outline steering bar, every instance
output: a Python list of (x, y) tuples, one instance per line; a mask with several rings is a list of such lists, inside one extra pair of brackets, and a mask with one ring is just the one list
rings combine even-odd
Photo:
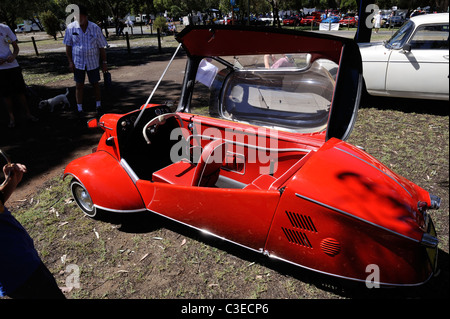
[(165, 124), (167, 119), (174, 117), (179, 121), (181, 127), (183, 127), (183, 122), (181, 118), (178, 114), (174, 113), (166, 113), (158, 116), (157, 116), (148, 122), (144, 127), (142, 132), (143, 134), (144, 139), (146, 140), (147, 144), (151, 144), (151, 142), (147, 135), (147, 131), (148, 127), (154, 125), (156, 129), (157, 126)]

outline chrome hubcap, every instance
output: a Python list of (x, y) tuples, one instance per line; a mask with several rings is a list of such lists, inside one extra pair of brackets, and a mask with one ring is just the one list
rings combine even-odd
[(79, 185), (74, 185), (74, 194), (78, 202), (83, 209), (87, 211), (93, 211), (94, 206), (91, 198), (87, 191), (82, 187)]

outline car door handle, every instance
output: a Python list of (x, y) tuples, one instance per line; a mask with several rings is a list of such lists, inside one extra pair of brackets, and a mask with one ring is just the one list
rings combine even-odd
[(443, 58), (449, 60), (449, 55), (444, 55)]

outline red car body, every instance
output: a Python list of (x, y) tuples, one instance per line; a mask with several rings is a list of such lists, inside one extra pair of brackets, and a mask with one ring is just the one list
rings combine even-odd
[(353, 27), (357, 26), (358, 21), (356, 20), (354, 16), (346, 16), (338, 22), (344, 26), (353, 26)]
[(307, 26), (314, 25), (318, 25), (321, 21), (322, 20), (320, 16), (321, 15), (310, 15), (312, 16), (307, 16), (301, 19), (300, 24), (300, 25)]
[[(71, 189), (77, 203), (86, 214), (93, 217), (99, 209), (106, 213), (120, 213), (148, 211), (272, 257), (321, 273), (366, 283), (374, 266), (380, 271), (374, 282), (384, 285), (418, 285), (427, 281), (436, 269), (437, 239), (428, 210), (438, 208), (440, 200), (415, 184), (396, 174), (363, 150), (345, 142), (356, 119), (362, 84), (361, 56), (353, 40), (311, 33), (267, 28), (249, 28), (214, 26), (186, 27), (177, 37), (188, 55), (184, 82), (179, 104), (175, 112), (164, 105), (147, 104), (129, 114), (106, 114), (90, 123), (104, 131), (98, 146), (92, 154), (76, 159), (67, 166), (64, 175), (72, 177)], [(219, 57), (247, 56), (256, 53), (263, 55), (282, 53), (308, 54), (306, 62), (298, 60), (294, 63), (306, 63), (306, 67), (271, 70), (263, 67), (242, 67), (244, 59), (233, 63)], [(296, 113), (284, 107), (297, 107), (295, 103), (273, 110), (285, 98), (306, 97), (307, 84), (318, 80), (319, 92), (328, 90), (325, 84), (331, 81), (331, 100), (322, 111)], [(198, 75), (202, 64), (213, 60), (227, 66), (217, 72), (210, 87), (209, 115), (193, 114), (194, 90), (201, 80)], [(319, 121), (318, 130), (300, 132), (287, 127)], [(171, 157), (173, 149), (179, 145), (188, 150), (185, 157), (175, 161)], [(276, 156), (252, 161), (252, 152), (260, 151), (265, 154), (276, 149)], [(324, 60), (338, 65), (334, 81), (325, 67)], [(182, 132), (178, 139), (169, 138), (174, 130)], [(202, 154), (196, 161), (193, 155), (196, 149)], [(276, 139), (276, 148), (269, 144)], [(209, 161), (220, 154), (218, 161)], [(256, 87), (252, 81), (259, 81)]]
[(296, 26), (298, 26), (300, 24), (300, 20), (296, 17), (295, 16), (291, 16), (291, 17), (283, 19), (283, 25)]

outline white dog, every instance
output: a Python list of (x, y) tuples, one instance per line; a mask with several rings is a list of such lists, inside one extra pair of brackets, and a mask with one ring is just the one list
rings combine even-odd
[(67, 98), (67, 97), (69, 93), (69, 89), (67, 88), (65, 94), (61, 94), (49, 99), (40, 101), (39, 105), (39, 109), (42, 109), (47, 106), (50, 108), (50, 112), (53, 112), (55, 107), (62, 104), (62, 109), (65, 109), (68, 105), (70, 108), (70, 104)]

